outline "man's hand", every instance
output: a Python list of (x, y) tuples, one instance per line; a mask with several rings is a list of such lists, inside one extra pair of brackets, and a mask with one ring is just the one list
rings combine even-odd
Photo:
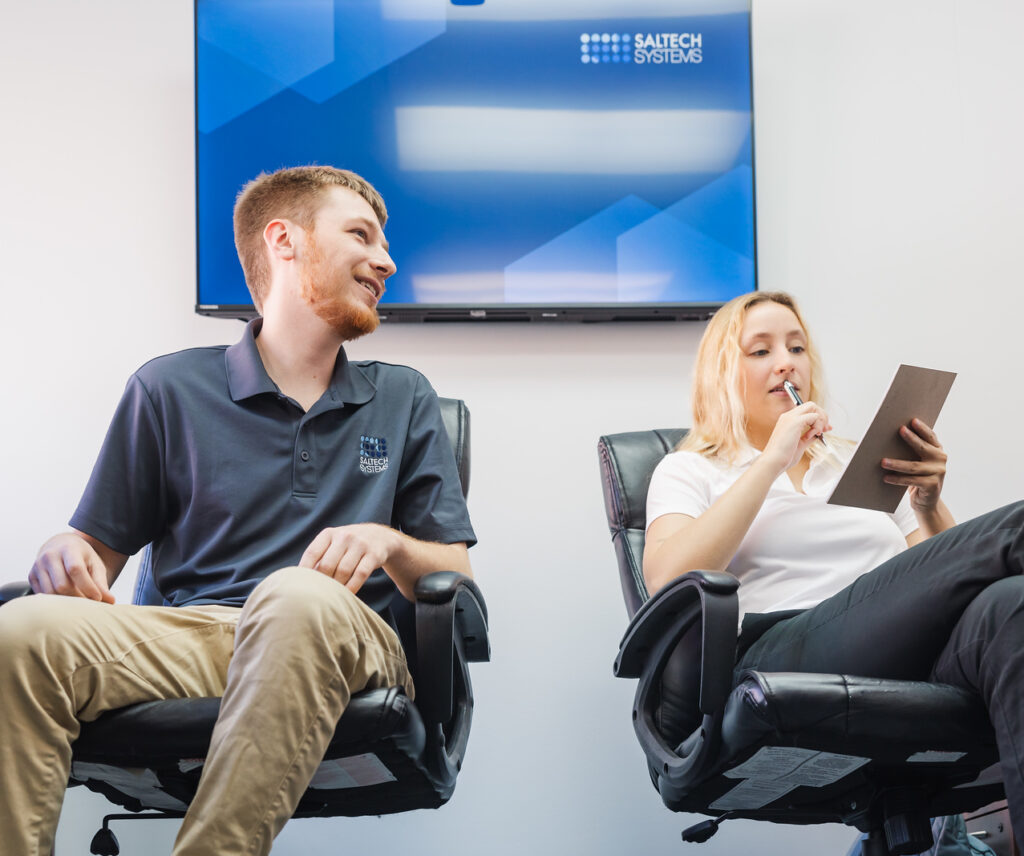
[(77, 533), (62, 533), (51, 538), (42, 546), (29, 574), (29, 582), (34, 592), (79, 597), (113, 604), (116, 600), (109, 590), (108, 569), (94, 547)]
[(401, 536), (396, 530), (379, 524), (365, 523), (325, 529), (314, 539), (299, 561), (299, 566), (313, 569), (333, 578), (344, 585), (354, 593), (358, 592), (368, 577), (375, 569), (383, 567), (399, 548)]

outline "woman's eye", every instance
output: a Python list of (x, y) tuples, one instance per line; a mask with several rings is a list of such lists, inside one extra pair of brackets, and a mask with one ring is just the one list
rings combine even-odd
[(797, 354), (802, 354), (805, 350), (805, 346), (794, 346), (790, 348), (792, 353)]
[(751, 355), (756, 357), (761, 356), (765, 356), (770, 352), (766, 349), (758, 349), (752, 352), (751, 351)]

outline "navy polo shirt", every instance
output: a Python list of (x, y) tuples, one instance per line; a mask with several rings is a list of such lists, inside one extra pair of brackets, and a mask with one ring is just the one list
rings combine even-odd
[[(241, 605), (259, 581), (278, 568), (294, 565), (323, 528), (370, 521), (390, 526), (419, 539), (444, 543), (475, 542), (456, 466), (433, 389), (421, 374), (407, 367), (371, 361), (351, 363), (341, 348), (328, 389), (308, 412), (280, 392), (266, 372), (254, 341), (262, 320), (255, 320), (236, 345), (190, 349), (157, 358), (144, 365), (129, 380), (71, 525), (119, 552), (131, 555), (152, 541), (153, 576), (158, 589), (173, 606), (213, 603)], [(382, 612), (397, 589), (379, 568), (359, 593), (362, 600)]]

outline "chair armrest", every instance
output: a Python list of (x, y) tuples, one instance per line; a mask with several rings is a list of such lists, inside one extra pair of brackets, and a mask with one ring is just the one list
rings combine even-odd
[(457, 664), (462, 672), (468, 662), (488, 661), (490, 657), (486, 604), (478, 587), (468, 576), (450, 571), (442, 571), (425, 575), (418, 580), (414, 588), (417, 660), (417, 706), (426, 722), (446, 724), (452, 718), (455, 701), (454, 671)]
[[(683, 575), (661, 589), (637, 611), (621, 643), (615, 666), (615, 676), (639, 678), (633, 709), (634, 728), (663, 798), (673, 786), (704, 769), (712, 759), (719, 741), (722, 715), (731, 689), (737, 639), (738, 602), (736, 593), (739, 583), (734, 577), (720, 572), (694, 571)], [(664, 734), (659, 710), (662, 700), (662, 678), (670, 661), (678, 661), (682, 657), (684, 680), (698, 692), (695, 712), (702, 720), (681, 744)]]
[(700, 678), (700, 708), (702, 713), (710, 714), (722, 708), (731, 690), (737, 638), (738, 607), (736, 593), (739, 584), (735, 577), (722, 572), (704, 571), (691, 571), (674, 580), (655, 593), (635, 614), (622, 640), (614, 666), (614, 673), (617, 677), (638, 678), (651, 669), (661, 668), (681, 636), (697, 619), (702, 620)]
[(33, 590), (27, 581), (19, 581), (0, 585), (0, 606), (16, 598), (33, 594)]

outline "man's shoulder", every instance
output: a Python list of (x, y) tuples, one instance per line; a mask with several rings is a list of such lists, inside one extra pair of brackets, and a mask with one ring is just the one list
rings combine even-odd
[(201, 377), (213, 374), (224, 375), (224, 354), (228, 345), (194, 347), (154, 357), (142, 365), (133, 375), (149, 389), (193, 381)]
[(378, 389), (398, 389), (408, 393), (418, 389), (424, 392), (431, 389), (430, 383), (422, 372), (407, 365), (391, 363), (378, 360), (361, 360), (352, 362)]

